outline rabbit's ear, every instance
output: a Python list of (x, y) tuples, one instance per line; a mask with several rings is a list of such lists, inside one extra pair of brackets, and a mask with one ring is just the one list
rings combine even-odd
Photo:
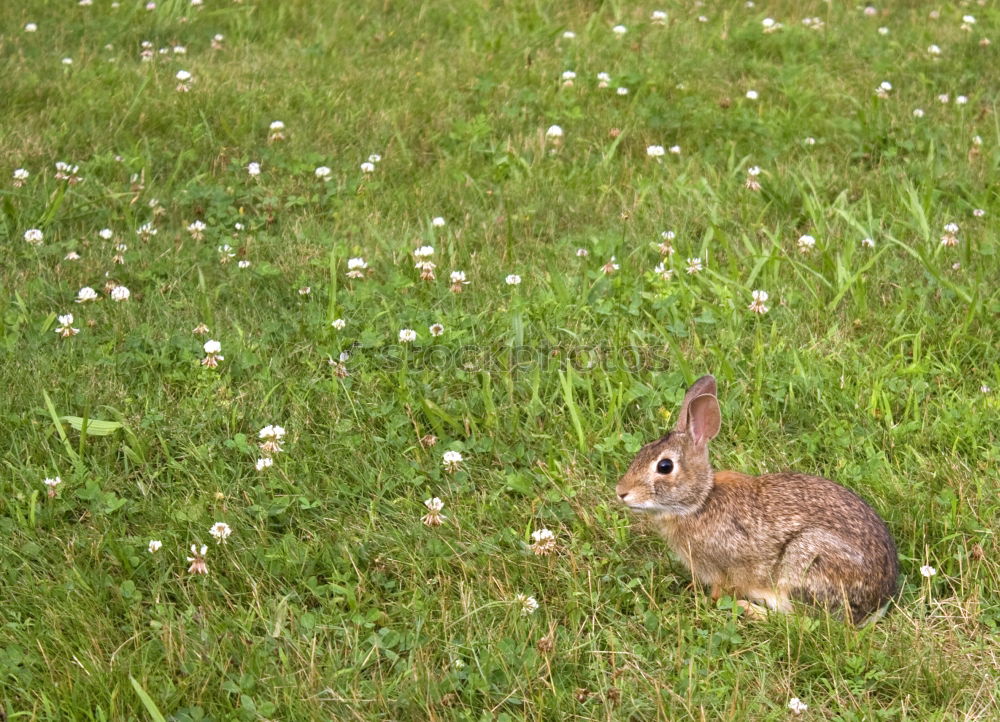
[(693, 400), (702, 395), (706, 395), (717, 396), (717, 391), (716, 382), (713, 376), (709, 375), (705, 375), (697, 380), (687, 391), (683, 400), (675, 429), (676, 431), (687, 432), (689, 423), (689, 408)]
[(717, 398), (710, 394), (702, 394), (691, 401), (688, 410), (688, 432), (698, 446), (703, 445), (712, 439), (718, 434), (721, 424), (721, 412)]

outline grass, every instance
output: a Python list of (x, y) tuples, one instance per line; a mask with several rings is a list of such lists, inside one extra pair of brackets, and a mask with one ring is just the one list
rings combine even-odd
[[(4, 116), (0, 291), (2, 310), (0, 529), (0, 708), (8, 719), (787, 719), (792, 696), (808, 704), (803, 719), (996, 719), (1000, 606), (997, 548), (1000, 413), (997, 74), (997, 8), (968, 4), (889, 3), (873, 18), (848, 3), (664, 3), (668, 25), (652, 25), (648, 9), (616, 3), (358, 3), (225, 1), (95, 4), (39, 1), (1, 5)], [(638, 447), (668, 427), (687, 384), (706, 371), (718, 376), (724, 421), (712, 455), (718, 468), (822, 473), (861, 493), (887, 521), (900, 549), (902, 593), (887, 618), (860, 631), (821, 616), (740, 620), (729, 598), (713, 604), (641, 520), (617, 505), (613, 485)], [(268, 472), (255, 471), (257, 431), (268, 423), (286, 427), (285, 449)], [(527, 550), (532, 530), (553, 529), (560, 553), (538, 558)], [(410, 252), (432, 244), (438, 278), (421, 282)], [(185, 558), (191, 544), (209, 543), (207, 576), (188, 574)], [(431, 496), (444, 500), (442, 527), (419, 523)], [(223, 344), (218, 369), (199, 365), (208, 337)], [(55, 161), (79, 164), (80, 184), (55, 179)], [(767, 315), (748, 312), (751, 289), (769, 291)], [(80, 334), (61, 339), (56, 316), (70, 311)], [(367, 279), (345, 277), (350, 257), (368, 261)], [(222, 520), (234, 533), (216, 546), (207, 530)], [(958, 246), (941, 246), (944, 224), (959, 223)], [(461, 268), (471, 283), (451, 294), (448, 273)], [(645, 153), (652, 144), (682, 147), (657, 162)], [(751, 165), (762, 167), (759, 193), (743, 187)], [(444, 450), (464, 455), (459, 472), (443, 470)], [(131, 289), (128, 302), (110, 300), (108, 280)], [(540, 609), (522, 616), (516, 594), (535, 596)], [(660, 258), (664, 230), (675, 231), (673, 257)], [(101, 300), (75, 305), (80, 287), (95, 287)], [(285, 140), (267, 142), (273, 120), (285, 121)], [(176, 90), (179, 69), (193, 74), (190, 93)], [(383, 156), (371, 175), (358, 168), (373, 152)], [(349, 352), (344, 379), (327, 361)], [(675, 274), (666, 282), (652, 272), (662, 259)], [(198, 218), (207, 225), (201, 241), (185, 229)], [(398, 344), (401, 328), (418, 331), (414, 345)], [(817, 238), (810, 254), (795, 244), (804, 233)], [(559, 145), (544, 135), (556, 123), (566, 132)], [(16, 167), (31, 171), (21, 188), (11, 181)], [(29, 228), (43, 231), (40, 246), (22, 239)], [(50, 499), (43, 478), (63, 479)], [(785, 26), (764, 34), (768, 15)], [(684, 273), (695, 256), (705, 270)]]

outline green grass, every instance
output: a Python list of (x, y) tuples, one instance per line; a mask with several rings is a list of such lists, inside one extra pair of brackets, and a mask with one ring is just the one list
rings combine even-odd
[[(162, 0), (153, 12), (136, 3), (37, 1), (0, 5), (1, 139), (0, 384), (0, 708), (8, 720), (215, 719), (787, 719), (792, 696), (810, 705), (803, 718), (934, 720), (998, 718), (1000, 377), (998, 42), (995, 6), (890, 2), (875, 18), (844, 2), (661, 3), (671, 19), (661, 28), (629, 3), (204, 1)], [(887, 521), (900, 549), (901, 595), (885, 620), (859, 631), (822, 616), (740, 620), (728, 599), (712, 604), (649, 528), (617, 504), (613, 485), (638, 447), (667, 428), (688, 383), (706, 371), (718, 376), (724, 421), (712, 455), (718, 468), (822, 473), (861, 493)], [(255, 471), (257, 431), (268, 423), (287, 428), (286, 446), (268, 472)], [(527, 550), (532, 530), (553, 529), (560, 553), (538, 558)], [(664, 230), (676, 232), (668, 282), (653, 274)], [(209, 543), (207, 576), (188, 575), (185, 557), (191, 544)], [(411, 252), (433, 244), (437, 280), (420, 281)], [(442, 527), (421, 525), (425, 498), (444, 500)], [(215, 370), (199, 365), (207, 338), (220, 340), (224, 359)], [(56, 180), (54, 162), (79, 163), (83, 183)], [(766, 316), (748, 311), (753, 288), (770, 292)], [(220, 520), (234, 529), (226, 545), (215, 545), (207, 530)], [(56, 317), (70, 311), (80, 334), (60, 339)], [(347, 279), (348, 258), (366, 258), (369, 278)], [(682, 147), (657, 163), (645, 153), (652, 144)], [(327, 361), (345, 350), (349, 375), (339, 379)], [(540, 609), (522, 617), (515, 595), (536, 596)], [(939, 243), (947, 222), (960, 224), (957, 247)], [(762, 167), (760, 193), (743, 187), (751, 165)], [(448, 273), (461, 268), (471, 283), (450, 294)], [(131, 289), (127, 303), (109, 299), (109, 279)], [(444, 450), (465, 456), (458, 473), (443, 470)], [(271, 121), (284, 120), (287, 139), (268, 143)], [(99, 302), (74, 304), (80, 287), (96, 288)], [(190, 93), (176, 91), (179, 69), (195, 76)], [(559, 148), (544, 136), (553, 123), (566, 131)], [(41, 480), (58, 474), (63, 481), (52, 499)], [(374, 152), (383, 157), (369, 176), (358, 167)], [(419, 332), (412, 347), (397, 344), (401, 328)], [(185, 229), (198, 218), (208, 225), (201, 241)], [(770, 15), (785, 27), (765, 35), (761, 21)], [(11, 183), (16, 167), (31, 171), (23, 188)], [(803, 233), (817, 238), (807, 255), (795, 243)], [(127, 243), (123, 266), (112, 262), (117, 242)], [(22, 238), (33, 227), (45, 235), (37, 247)], [(150, 221), (158, 232), (144, 241), (135, 231)], [(684, 273), (691, 257), (704, 261), (701, 274)], [(597, 72), (612, 74), (611, 88), (597, 89)], [(560, 87), (563, 70), (576, 71), (574, 87)], [(800, 23), (815, 15), (826, 23), (818, 32)], [(141, 61), (141, 41), (152, 42), (153, 60)], [(222, 243), (238, 256), (220, 264)]]

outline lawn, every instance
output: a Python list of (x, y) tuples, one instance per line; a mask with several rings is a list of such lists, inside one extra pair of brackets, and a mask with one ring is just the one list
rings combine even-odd
[[(0, 400), (0, 720), (753, 720), (1000, 720), (1000, 568), (996, 535), (1000, 513), (1000, 238), (999, 8), (980, 2), (890, 2), (873, 8), (844, 2), (532, 2), (265, 0), (29, 0), (0, 4), (0, 211), (1, 395)], [(790, 469), (827, 476), (856, 491), (886, 520), (899, 548), (901, 591), (884, 619), (858, 630), (824, 614), (744, 619), (731, 598), (710, 600), (644, 519), (621, 506), (613, 488), (639, 447), (671, 428), (686, 387), (705, 372), (718, 377), (723, 424), (712, 450), (716, 468), (761, 473)]]

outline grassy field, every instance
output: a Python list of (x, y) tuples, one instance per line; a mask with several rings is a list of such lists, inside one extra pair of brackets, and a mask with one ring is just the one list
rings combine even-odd
[[(1000, 566), (996, 534), (1000, 512), (1000, 249), (999, 8), (985, 3), (738, 2), (368, 2), (229, 0), (135, 2), (31, 0), (1, 3), (0, 338), (5, 354), (0, 370), (0, 709), (8, 720), (509, 720), (796, 719), (790, 699), (807, 704), (802, 720), (1000, 720)], [(724, 428), (713, 446), (716, 468), (822, 473), (859, 492), (887, 521), (900, 549), (901, 594), (884, 620), (858, 631), (825, 616), (786, 615), (748, 622), (727, 597), (713, 604), (645, 523), (618, 504), (613, 486), (640, 445), (668, 429), (687, 384), (708, 371), (719, 379)], [(551, 529), (556, 553), (532, 554), (532, 531)], [(422, 524), (432, 497), (443, 501), (443, 524)], [(752, 291), (767, 291), (766, 314), (751, 311)], [(270, 424), (285, 429), (277, 444), (258, 436)]]

